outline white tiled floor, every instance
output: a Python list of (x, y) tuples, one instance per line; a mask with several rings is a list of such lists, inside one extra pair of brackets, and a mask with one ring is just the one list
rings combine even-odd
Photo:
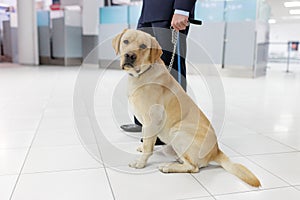
[(270, 133), (264, 134), (267, 136), (275, 140), (291, 147), (292, 148), (299, 150), (300, 150), (300, 136), (299, 132), (291, 132), (285, 133), (287, 132), (284, 132), (280, 133)]
[(123, 173), (117, 172), (113, 170), (109, 170), (108, 173), (115, 195), (116, 199), (145, 199), (149, 200), (154, 199), (183, 199), (197, 197), (202, 197), (209, 196), (209, 193), (189, 174), (165, 174), (158, 172), (150, 173), (141, 175), (137, 175), (128, 173)]
[(258, 191), (252, 192), (241, 193), (229, 195), (219, 196), (216, 197), (217, 200), (270, 200), (268, 199), (277, 200), (287, 199), (292, 200), (298, 200), (300, 195), (299, 191), (291, 187), (287, 188), (279, 188), (275, 189)]
[(66, 200), (64, 199), (80, 200), (87, 199), (92, 200), (96, 200), (103, 199), (108, 200), (113, 199), (112, 195), (105, 173), (103, 169), (92, 169), (88, 170), (79, 170), (69, 171), (51, 172), (43, 173), (25, 174), (21, 176), (18, 182), (18, 185), (11, 199), (17, 200), (26, 199), (30, 200), (51, 199), (59, 199)]
[[(127, 101), (122, 89), (125, 85), (120, 81), (124, 76), (123, 72), (111, 70), (105, 72), (104, 77), (98, 83), (93, 97), (95, 101), (92, 110), (99, 127), (88, 127), (89, 123), (84, 116), (85, 110), (75, 106), (80, 115), (74, 119), (73, 96), (79, 70), (77, 67), (22, 67), (15, 65), (1, 64), (0, 71), (0, 200), (7, 200), (72, 200), (115, 199), (122, 200), (145, 199), (159, 199), (228, 200), (278, 200), (285, 199), (300, 200), (300, 106), (300, 70), (293, 69), (293, 74), (282, 73), (283, 69), (269, 71), (267, 76), (255, 79), (223, 77), (226, 99), (226, 122), (222, 133), (219, 137), (222, 150), (234, 161), (245, 165), (261, 179), (262, 187), (258, 189), (252, 188), (219, 167), (212, 165), (195, 174), (162, 174), (156, 169), (160, 162), (172, 161), (174, 158), (158, 150), (149, 161), (149, 166), (142, 170), (134, 170), (127, 167), (130, 158), (117, 153), (123, 150), (136, 156), (135, 148), (139, 145), (139, 134), (126, 134), (118, 129), (119, 125), (130, 121), (126, 105)], [(200, 107), (208, 114), (212, 110), (209, 103), (208, 92), (203, 90), (203, 84), (198, 76), (192, 75), (188, 80)], [(119, 151), (99, 153), (96, 141), (101, 144), (102, 140), (96, 140), (92, 133), (100, 129), (110, 143), (117, 147)], [(104, 166), (93, 158), (108, 160), (107, 155), (115, 159), (111, 168)], [(79, 128), (78, 121), (83, 119), (84, 131)], [(91, 70), (92, 74), (100, 71)], [(78, 130), (82, 139), (77, 135)]]

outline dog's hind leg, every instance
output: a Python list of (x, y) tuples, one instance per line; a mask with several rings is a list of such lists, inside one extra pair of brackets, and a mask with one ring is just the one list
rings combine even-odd
[(195, 173), (199, 172), (199, 167), (192, 164), (186, 159), (185, 158), (181, 158), (182, 162), (183, 161), (182, 165), (181, 163), (175, 163), (177, 162), (172, 163), (162, 164), (160, 167), (159, 165), (159, 170), (164, 173)]
[[(197, 151), (194, 150), (199, 148), (198, 147), (196, 142), (195, 144), (195, 137), (191, 134), (187, 134), (187, 132), (182, 128), (185, 128), (181, 126), (182, 130), (171, 130), (171, 134), (174, 136), (172, 141), (171, 142), (172, 147), (175, 152), (176, 152), (177, 156), (183, 162), (181, 163), (176, 162), (172, 163), (164, 164), (159, 167), (159, 170), (164, 173), (195, 173), (199, 172), (199, 160)], [(194, 130), (192, 129), (191, 133)]]

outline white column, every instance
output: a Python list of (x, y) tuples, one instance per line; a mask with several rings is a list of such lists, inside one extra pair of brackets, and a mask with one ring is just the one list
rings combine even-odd
[(98, 0), (99, 6), (100, 7), (104, 7), (104, 3), (105, 5), (104, 0)]
[(38, 44), (37, 27), (37, 23), (35, 5), (35, 0), (17, 0), (17, 4), (18, 24), (18, 44), (19, 62), (20, 64), (29, 65), (38, 65), (39, 63), (38, 52)]
[(82, 11), (82, 19), (83, 31), (83, 35), (98, 35), (99, 17), (99, 4), (97, 0), (83, 0)]

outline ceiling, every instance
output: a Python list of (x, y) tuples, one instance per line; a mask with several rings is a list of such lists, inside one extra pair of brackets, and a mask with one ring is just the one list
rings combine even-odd
[(284, 2), (289, 1), (296, 1), (294, 0), (266, 0), (269, 4), (271, 7), (271, 18), (276, 20), (277, 23), (300, 23), (300, 15), (291, 15), (289, 14), (289, 10), (294, 9), (300, 9), (300, 7), (288, 8), (287, 9), (284, 5)]

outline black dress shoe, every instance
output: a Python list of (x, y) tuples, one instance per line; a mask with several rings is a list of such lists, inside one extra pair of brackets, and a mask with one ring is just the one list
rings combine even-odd
[[(163, 142), (162, 142), (157, 136), (157, 139), (155, 145), (167, 145)], [(141, 142), (143, 142), (143, 138), (142, 137)]]
[(140, 132), (142, 131), (142, 127), (138, 125), (134, 124), (128, 124), (126, 125), (122, 125), (120, 128), (127, 132)]

